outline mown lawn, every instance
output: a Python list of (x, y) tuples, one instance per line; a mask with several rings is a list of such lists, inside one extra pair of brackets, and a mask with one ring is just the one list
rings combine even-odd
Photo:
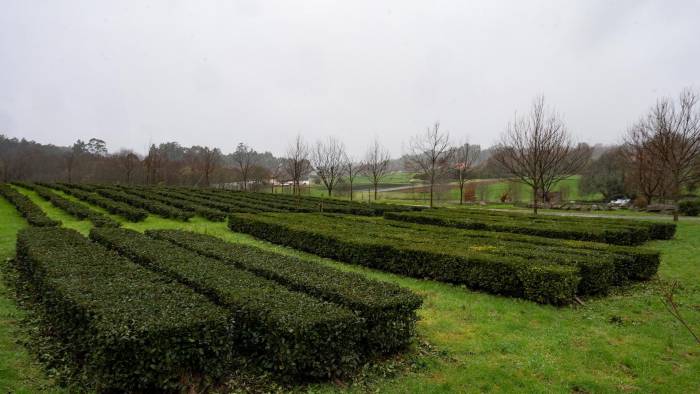
[[(490, 203), (500, 202), (501, 196), (508, 191), (512, 200), (528, 203), (532, 201), (532, 191), (530, 187), (524, 184), (513, 181), (499, 180), (473, 179), (469, 181), (464, 190), (474, 187), (474, 196), (477, 201), (486, 201)], [(379, 192), (378, 199), (387, 202), (392, 202), (422, 204), (427, 204), (430, 199), (425, 184), (415, 183), (412, 187), (404, 189), (384, 192)], [(565, 201), (596, 201), (604, 198), (600, 193), (588, 194), (582, 194), (579, 189), (580, 176), (572, 176), (559, 182), (553, 187), (552, 192), (562, 192)], [(434, 203), (439, 206), (448, 205), (454, 205), (459, 203), (459, 186), (454, 183), (437, 185), (434, 194)], [(359, 188), (354, 197), (358, 200), (366, 199), (366, 186), (364, 190)]]
[[(700, 222), (681, 220), (676, 240), (656, 241), (648, 245), (662, 250), (662, 262), (658, 279), (620, 289), (608, 297), (584, 300), (585, 305), (559, 308), (476, 292), (457, 286), (402, 277), (320, 258), (229, 231), (224, 223), (213, 223), (197, 217), (186, 223), (151, 216), (140, 223), (124, 223), (124, 227), (142, 231), (149, 228), (179, 228), (208, 233), (230, 241), (250, 244), (287, 254), (307, 256), (322, 264), (360, 273), (376, 279), (394, 282), (412, 289), (425, 297), (425, 303), (419, 312), (418, 337), (411, 353), (413, 369), (391, 371), (393, 364), (377, 368), (380, 372), (359, 378), (355, 382), (315, 385), (301, 389), (316, 392), (354, 391), (407, 392), (465, 392), (486, 391), (509, 392), (696, 392), (700, 386), (700, 346), (665, 309), (660, 294), (670, 281), (678, 280), (681, 286), (676, 296), (687, 322), (700, 332)], [(17, 332), (17, 319), (21, 314), (3, 292), (0, 296), (0, 390), (34, 392), (48, 383), (23, 347), (9, 339)], [(0, 229), (0, 250), (3, 260), (13, 254), (14, 234), (24, 223), (3, 199), (0, 205), (3, 220)], [(62, 220), (65, 226), (87, 233), (91, 223), (72, 219), (31, 193), (23, 190), (52, 217)]]
[[(47, 379), (41, 368), (28, 353), (22, 343), (25, 337), (19, 326), (20, 321), (24, 315), (11, 298), (11, 294), (4, 281), (0, 281), (0, 392), (9, 393), (61, 392), (61, 390), (52, 387), (51, 381)], [(7, 259), (14, 255), (15, 243), (15, 238), (17, 231), (27, 225), (25, 220), (20, 216), (12, 205), (3, 198), (0, 198), (0, 237), (0, 258), (3, 274), (7, 263)]]

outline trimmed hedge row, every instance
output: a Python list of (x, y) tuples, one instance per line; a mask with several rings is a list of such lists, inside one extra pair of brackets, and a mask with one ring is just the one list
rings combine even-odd
[(603, 226), (594, 223), (578, 222), (559, 222), (545, 218), (529, 219), (529, 217), (518, 218), (506, 217), (496, 217), (471, 213), (465, 214), (461, 211), (442, 209), (430, 210), (430, 211), (402, 213), (391, 212), (385, 213), (384, 218), (417, 223), (468, 229), (515, 233), (546, 237), (608, 243), (622, 245), (635, 245), (640, 244), (649, 239), (649, 233), (647, 229), (639, 227)]
[(481, 229), (491, 231), (500, 231), (557, 238), (610, 243), (620, 245), (637, 245), (651, 239), (671, 239), (675, 233), (676, 227), (674, 223), (636, 220), (546, 215), (532, 215), (513, 212), (506, 212), (477, 209), (451, 209), (439, 208), (419, 212), (397, 213), (386, 213), (384, 217), (394, 220), (402, 220), (417, 223), (438, 225), (469, 229)]
[(281, 194), (275, 194), (255, 192), (247, 192), (211, 189), (197, 191), (200, 195), (213, 196), (217, 196), (221, 199), (231, 201), (245, 201), (254, 205), (263, 211), (312, 212), (342, 213), (367, 216), (372, 216), (381, 215), (386, 211), (409, 211), (422, 209), (422, 207), (403, 206), (399, 205), (378, 203), (366, 204), (361, 203), (335, 199), (306, 196), (296, 196)]
[[(624, 246), (573, 240), (566, 240), (502, 232), (471, 230), (459, 229), (454, 235), (473, 241), (477, 241), (514, 254), (523, 250), (526, 257), (538, 256), (542, 258), (556, 258), (563, 253), (570, 256), (585, 256), (596, 259), (613, 259), (615, 273), (612, 279), (612, 284), (619, 284), (631, 280), (646, 280), (656, 274), (660, 263), (660, 252), (641, 247)], [(387, 225), (412, 230), (423, 227), (440, 229), (440, 227), (420, 225), (407, 222), (386, 220)], [(441, 231), (452, 232), (449, 228)]]
[(17, 242), (17, 268), (37, 302), (36, 307), (50, 327), (50, 335), (69, 355), (60, 359), (63, 366), (70, 367), (73, 383), (98, 392), (129, 392), (180, 391), (188, 376), (206, 376), (217, 379), (230, 371), (234, 339), (229, 320), (229, 312), (183, 285), (171, 281), (131, 262), (86, 239), (74, 230), (59, 228), (30, 228), (19, 231)]
[[(494, 293), (516, 296), (542, 303), (563, 304), (571, 302), (581, 279), (581, 269), (573, 261), (571, 265), (552, 263), (546, 260), (527, 259), (519, 256), (501, 256), (479, 250), (478, 246), (470, 248), (459, 239), (459, 253), (453, 253), (437, 240), (424, 238), (422, 244), (416, 244), (421, 239), (413, 239), (409, 242), (394, 241), (392, 236), (400, 234), (380, 223), (375, 232), (370, 232), (365, 228), (342, 228), (343, 220), (362, 222), (359, 217), (349, 218), (326, 214), (287, 215), (283, 214), (235, 214), (229, 217), (229, 227), (234, 231), (250, 234), (263, 239), (327, 257), (403, 275), (461, 284)], [(583, 260), (592, 266), (598, 264), (593, 259)], [(609, 261), (605, 261), (608, 276), (611, 270)], [(605, 271), (598, 269), (590, 269), (591, 273)]]
[[(379, 203), (375, 201), (371, 201), (370, 203), (363, 203), (355, 201), (343, 200), (324, 197), (304, 196), (303, 198), (308, 201), (318, 203), (322, 202), (325, 204), (332, 203), (334, 206), (350, 208), (363, 209), (372, 211), (374, 215), (382, 216), (384, 212), (399, 212), (422, 211), (428, 207), (422, 206), (403, 205), (387, 203)], [(265, 193), (255, 193), (256, 195), (279, 196), (284, 196), (283, 198), (295, 197), (288, 195), (273, 195)]]
[(148, 216), (147, 212), (141, 209), (133, 207), (127, 204), (103, 197), (93, 192), (95, 190), (84, 185), (58, 183), (54, 184), (44, 183), (38, 183), (40, 185), (55, 189), (60, 190), (81, 200), (100, 207), (112, 214), (118, 215), (130, 221), (135, 222), (143, 221)]
[[(381, 222), (391, 228), (395, 228), (408, 235), (408, 239), (426, 236), (436, 238), (435, 241), (448, 246), (452, 249), (460, 249), (460, 242), (466, 241), (479, 244), (486, 248), (481, 251), (502, 255), (517, 255), (527, 258), (537, 258), (551, 260), (558, 263), (571, 263), (572, 259), (583, 258), (601, 263), (604, 259), (614, 263), (614, 276), (607, 279), (599, 277), (597, 282), (588, 283), (584, 274), (582, 285), (590, 290), (578, 289), (583, 293), (595, 293), (596, 286), (603, 290), (612, 279), (612, 285), (631, 280), (647, 279), (656, 274), (660, 261), (660, 252), (645, 248), (572, 240), (566, 240), (502, 232), (456, 229), (446, 227), (416, 224), (402, 221), (384, 220)], [(584, 269), (583, 274), (589, 271)]]
[(236, 268), (227, 263), (206, 257), (164, 241), (157, 240), (131, 230), (121, 229), (93, 228), (89, 236), (96, 241), (116, 250), (136, 262), (184, 283), (230, 310), (236, 337), (237, 347), (246, 353), (251, 360), (265, 368), (286, 376), (303, 376), (318, 377), (341, 376), (355, 369), (359, 363), (358, 341), (363, 335), (363, 321), (348, 309), (316, 299), (306, 294), (291, 291), (276, 283)]
[(222, 222), (225, 221), (228, 215), (226, 212), (178, 198), (162, 196), (155, 193), (150, 189), (130, 187), (122, 187), (124, 192), (135, 195), (142, 198), (158, 202), (178, 208), (183, 210), (195, 212), (198, 215), (212, 221)]
[(686, 216), (696, 216), (700, 215), (700, 199), (696, 200), (690, 200), (680, 201), (678, 209), (680, 213)]
[(323, 211), (331, 213), (344, 213), (371, 216), (377, 213), (373, 210), (369, 209), (367, 205), (351, 206), (334, 204), (334, 200), (329, 199), (314, 201), (301, 196), (293, 197), (292, 199), (280, 198), (275, 198), (273, 194), (248, 192), (229, 192), (223, 191), (215, 192), (211, 190), (197, 191), (201, 195), (218, 198), (224, 200), (245, 202), (253, 205), (263, 211), (268, 212), (278, 211), (279, 212), (293, 212), (310, 213)]
[(413, 293), (393, 284), (371, 280), (359, 274), (344, 272), (307, 260), (266, 251), (251, 246), (230, 243), (213, 236), (178, 230), (147, 230), (146, 235), (169, 242), (208, 257), (215, 258), (279, 283), (292, 290), (303, 292), (327, 301), (343, 305), (356, 312), (366, 320), (367, 328), (363, 341), (367, 348), (365, 353), (389, 353), (404, 347), (410, 340), (414, 331), (416, 318), (416, 310), (422, 303), (421, 298)]
[[(577, 294), (605, 293), (615, 284), (633, 279), (646, 279), (656, 273), (659, 262), (659, 253), (646, 249), (485, 231), (463, 230), (393, 221), (383, 219), (323, 214), (260, 214), (256, 215), (233, 215), (229, 220), (229, 226), (235, 231), (245, 232), (264, 239), (328, 257), (406, 275), (459, 283), (493, 292), (524, 296), (525, 290), (511, 287), (509, 291), (502, 291), (502, 282), (517, 283), (520, 272), (542, 265), (575, 268), (578, 285), (574, 289)], [(507, 266), (499, 279), (491, 276), (495, 266)], [(545, 296), (542, 302), (560, 303), (561, 301), (547, 301)], [(551, 296), (552, 300), (564, 298)]]
[(0, 187), (0, 194), (10, 202), (28, 222), (31, 226), (47, 227), (60, 226), (62, 222), (51, 219), (47, 216), (39, 206), (38, 206), (27, 197), (6, 184), (2, 184)]
[(53, 205), (58, 208), (81, 220), (88, 219), (97, 227), (119, 227), (120, 223), (101, 213), (86, 206), (67, 199), (57, 194), (49, 188), (35, 184), (21, 183), (21, 186), (27, 188), (34, 190), (38, 195), (47, 200)]
[[(270, 204), (263, 201), (254, 201), (244, 198), (233, 198), (218, 193), (214, 193), (210, 190), (194, 189), (184, 189), (180, 192), (186, 193), (198, 198), (203, 198), (208, 200), (254, 210), (264, 212), (287, 212), (288, 210), (282, 205)], [(295, 212), (311, 212), (310, 209), (302, 207), (295, 207)]]
[(219, 210), (230, 213), (236, 212), (245, 213), (253, 213), (260, 212), (260, 210), (234, 204), (221, 202), (215, 200), (209, 199), (189, 193), (174, 189), (155, 189), (156, 193), (165, 197), (178, 198), (195, 203), (200, 204), (206, 207)]
[(300, 212), (304, 213), (317, 212), (318, 208), (301, 202), (293, 204), (288, 204), (275, 202), (262, 199), (255, 199), (247, 198), (243, 192), (238, 192), (226, 194), (219, 192), (217, 193), (210, 190), (190, 190), (190, 192), (198, 196), (220, 202), (245, 206), (249, 208), (258, 210), (264, 212)]
[(128, 194), (118, 189), (106, 188), (101, 187), (96, 189), (96, 192), (101, 195), (116, 201), (122, 202), (135, 207), (141, 208), (149, 212), (156, 214), (165, 218), (171, 218), (183, 221), (187, 221), (194, 216), (194, 211), (177, 208), (155, 201)]

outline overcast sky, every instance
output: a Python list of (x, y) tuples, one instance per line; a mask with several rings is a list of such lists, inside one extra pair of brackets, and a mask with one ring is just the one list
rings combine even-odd
[(525, 112), (539, 93), (564, 116), (570, 131), (582, 142), (618, 143), (624, 130), (662, 95), (675, 95), (685, 86), (700, 88), (700, 1), (360, 1), (56, 1), (0, 0), (0, 133), (63, 145), (94, 136), (106, 140), (111, 152), (125, 146), (143, 153), (150, 142), (177, 141), (184, 145), (210, 145), (229, 153), (240, 140), (279, 155), (298, 132), (309, 142), (330, 135), (343, 139), (350, 150), (360, 154), (376, 135), (397, 156), (411, 137), (438, 119), (454, 139), (492, 145), (516, 111)]

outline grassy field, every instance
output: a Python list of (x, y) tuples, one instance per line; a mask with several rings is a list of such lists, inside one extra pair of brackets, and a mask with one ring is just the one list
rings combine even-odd
[[(622, 288), (607, 297), (584, 300), (585, 305), (560, 308), (476, 292), (448, 284), (402, 277), (320, 258), (229, 231), (224, 223), (213, 223), (197, 217), (186, 223), (151, 216), (142, 223), (124, 223), (124, 227), (141, 231), (151, 228), (180, 228), (211, 234), (232, 242), (240, 242), (287, 254), (307, 256), (322, 264), (360, 273), (372, 278), (393, 282), (414, 290), (426, 299), (419, 313), (418, 336), (412, 349), (405, 355), (371, 367), (353, 381), (304, 387), (299, 390), (315, 392), (475, 392), (479, 391), (512, 392), (696, 392), (700, 384), (700, 347), (675, 319), (666, 311), (660, 293), (672, 281), (677, 280), (681, 285), (676, 297), (688, 323), (700, 332), (700, 222), (689, 220), (680, 221), (676, 240), (656, 241), (648, 245), (662, 251), (662, 262), (657, 280)], [(7, 392), (33, 392), (46, 390), (50, 383), (23, 347), (14, 340), (19, 333), (18, 320), (21, 316), (3, 288), (0, 298), (0, 390)], [(0, 229), (0, 251), (3, 262), (13, 254), (15, 232), (25, 223), (8, 203), (0, 199), (2, 222)], [(89, 222), (76, 220), (56, 209), (31, 192), (22, 189), (52, 217), (63, 221), (64, 225), (86, 234), (91, 226)]]
[[(429, 194), (426, 190), (426, 186), (419, 181), (411, 180), (414, 174), (403, 172), (393, 172), (383, 179), (379, 187), (378, 199), (385, 202), (395, 202), (419, 204), (427, 204), (429, 200)], [(512, 181), (502, 180), (489, 180), (477, 179), (469, 182), (474, 188), (476, 201), (499, 202), (503, 193), (510, 192), (510, 198), (520, 202), (532, 202), (531, 188), (524, 184)], [(562, 192), (565, 201), (595, 201), (604, 198), (600, 193), (584, 195), (579, 191), (580, 176), (572, 176), (556, 184), (552, 191), (557, 192)], [(459, 203), (459, 189), (457, 184), (453, 183), (436, 186), (434, 198), (437, 205), (451, 205)], [(358, 176), (354, 189), (353, 198), (358, 201), (367, 201), (369, 195), (373, 199), (373, 192), (370, 188), (369, 178)], [(327, 196), (327, 191), (323, 185), (313, 184), (303, 189), (303, 194), (321, 197)], [(349, 193), (341, 184), (334, 193), (335, 197), (349, 199)], [(398, 190), (380, 191), (384, 189), (394, 189)], [(286, 191), (291, 193), (291, 189)]]

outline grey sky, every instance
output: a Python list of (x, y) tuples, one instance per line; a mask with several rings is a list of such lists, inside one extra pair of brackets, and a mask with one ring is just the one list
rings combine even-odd
[(700, 1), (394, 1), (54, 1), (0, 0), (0, 133), (66, 145), (78, 138), (105, 138), (111, 151), (125, 146), (143, 152), (149, 142), (178, 141), (184, 145), (212, 145), (231, 152), (239, 140), (279, 155), (298, 132), (309, 142), (333, 134), (359, 155), (375, 135), (397, 156), (410, 137), (438, 119), (454, 138), (490, 146), (516, 111), (527, 111), (534, 96), (541, 93), (565, 118), (570, 129), (581, 141), (617, 143), (623, 131), (661, 95), (674, 95), (685, 86), (700, 88)]

